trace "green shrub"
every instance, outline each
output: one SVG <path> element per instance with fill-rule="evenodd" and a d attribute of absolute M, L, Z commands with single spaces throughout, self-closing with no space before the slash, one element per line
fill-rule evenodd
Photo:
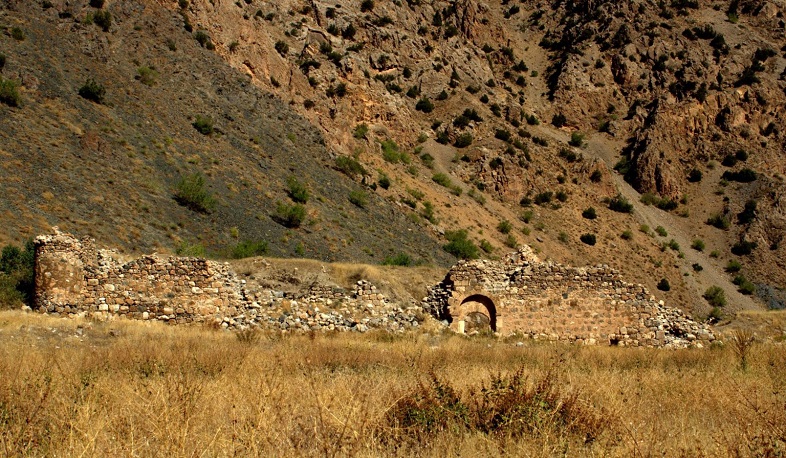
<path fill-rule="evenodd" d="M 232 248 L 231 256 L 235 259 L 240 259 L 250 257 L 261 256 L 267 254 L 268 248 L 268 243 L 265 241 L 242 241 Z"/>
<path fill-rule="evenodd" d="M 16 308 L 25 303 L 32 305 L 34 286 L 34 258 L 35 248 L 32 240 L 28 240 L 22 249 L 10 244 L 4 247 L 0 256 L 0 308 L 11 307 Z"/>
<path fill-rule="evenodd" d="M 105 88 L 101 85 L 91 78 L 89 78 L 83 86 L 79 88 L 78 95 L 86 99 L 94 102 L 100 104 L 104 103 L 105 92 Z"/>
<path fill-rule="evenodd" d="M 665 245 L 669 248 L 674 251 L 678 251 L 680 250 L 680 246 L 678 242 L 676 240 L 672 239 Z"/>
<path fill-rule="evenodd" d="M 516 238 L 513 234 L 509 234 L 506 238 L 503 243 L 508 247 L 514 249 L 518 247 L 518 242 Z"/>
<path fill-rule="evenodd" d="M 688 181 L 692 183 L 696 183 L 701 181 L 703 177 L 703 175 L 701 171 L 695 168 L 689 172 L 688 177 Z"/>
<path fill-rule="evenodd" d="M 563 243 L 567 244 L 569 240 L 569 237 L 567 233 L 562 231 L 558 233 L 558 240 Z"/>
<path fill-rule="evenodd" d="M 350 202 L 360 208 L 366 208 L 368 201 L 368 197 L 366 192 L 362 190 L 354 190 L 350 192 L 350 193 L 348 198 Z"/>
<path fill-rule="evenodd" d="M 484 239 L 480 241 L 480 248 L 485 252 L 489 254 L 493 252 L 494 251 L 494 247 L 492 245 L 488 240 Z"/>
<path fill-rule="evenodd" d="M 509 234 L 511 231 L 513 227 L 511 222 L 507 220 L 501 220 L 497 227 L 497 230 L 503 234 Z"/>
<path fill-rule="evenodd" d="M 449 188 L 453 186 L 452 182 L 448 175 L 444 173 L 437 173 L 432 176 L 433 181 L 441 186 Z"/>
<path fill-rule="evenodd" d="M 608 208 L 615 212 L 626 213 L 631 213 L 633 210 L 633 204 L 628 201 L 625 197 L 619 194 L 610 200 Z"/>
<path fill-rule="evenodd" d="M 383 159 L 387 162 L 392 163 L 397 163 L 401 160 L 401 156 L 399 152 L 399 148 L 395 141 L 391 139 L 388 139 L 381 142 L 381 146 L 383 155 Z"/>
<path fill-rule="evenodd" d="M 534 211 L 528 210 L 522 213 L 519 218 L 525 223 L 528 224 L 530 223 L 534 215 Z"/>
<path fill-rule="evenodd" d="M 582 212 L 582 217 L 586 219 L 593 220 L 597 218 L 597 214 L 595 208 L 593 207 L 589 207 Z"/>
<path fill-rule="evenodd" d="M 11 30 L 11 37 L 16 40 L 19 41 L 23 41 L 26 39 L 26 35 L 24 31 L 21 28 L 17 27 L 13 27 Z"/>
<path fill-rule="evenodd" d="M 308 189 L 305 185 L 298 181 L 296 177 L 292 176 L 287 178 L 287 182 L 288 194 L 293 201 L 297 203 L 306 204 L 310 196 Z"/>
<path fill-rule="evenodd" d="M 463 230 L 450 231 L 446 231 L 445 238 L 450 242 L 442 247 L 447 252 L 461 259 L 475 259 L 479 257 L 478 247 L 470 240 L 469 241 L 467 231 L 462 229 Z"/>
<path fill-rule="evenodd" d="M 545 191 L 540 193 L 539 193 L 535 196 L 534 201 L 534 203 L 541 206 L 547 204 L 551 202 L 553 197 L 553 193 L 550 191 Z"/>
<path fill-rule="evenodd" d="M 703 295 L 703 297 L 711 306 L 716 307 L 724 307 L 727 303 L 724 290 L 717 286 L 712 286 L 707 289 Z"/>
<path fill-rule="evenodd" d="M 560 114 L 555 114 L 552 119 L 552 125 L 553 125 L 558 128 L 563 127 L 566 123 L 567 122 L 566 118 L 563 114 L 559 113 Z"/>
<path fill-rule="evenodd" d="M 671 288 L 668 279 L 664 278 L 662 278 L 658 283 L 656 288 L 662 291 L 670 291 Z"/>
<path fill-rule="evenodd" d="M 355 159 L 351 157 L 347 156 L 338 156 L 335 161 L 335 163 L 337 170 L 354 179 L 357 175 L 366 175 L 367 173 L 364 167 Z"/>
<path fill-rule="evenodd" d="M 375 5 L 374 1 L 372 0 L 363 0 L 361 3 L 360 7 L 360 11 L 363 12 L 369 12 L 373 10 Z"/>
<path fill-rule="evenodd" d="M 737 214 L 739 224 L 748 224 L 752 222 L 756 219 L 757 203 L 755 200 L 749 200 L 745 203 L 744 208 L 741 212 Z"/>
<path fill-rule="evenodd" d="M 283 57 L 285 57 L 289 50 L 289 45 L 285 42 L 281 41 L 277 41 L 274 46 L 275 50 Z"/>
<path fill-rule="evenodd" d="M 731 248 L 731 252 L 738 256 L 750 255 L 755 247 L 756 249 L 758 243 L 744 240 L 742 240 L 735 244 Z"/>
<path fill-rule="evenodd" d="M 755 284 L 748 280 L 742 275 L 738 275 L 738 276 L 734 278 L 733 283 L 738 286 L 738 290 L 741 294 L 746 295 L 751 295 L 755 293 L 756 288 Z"/>
<path fill-rule="evenodd" d="M 735 273 L 740 271 L 742 267 L 742 265 L 739 261 L 735 260 L 729 260 L 726 267 L 725 266 L 725 271 L 729 273 Z"/>
<path fill-rule="evenodd" d="M 569 141 L 569 145 L 576 147 L 580 147 L 583 145 L 584 141 L 584 136 L 582 133 L 578 132 L 574 132 L 571 134 L 571 138 Z"/>
<path fill-rule="evenodd" d="M 390 188 L 391 184 L 391 180 L 390 177 L 383 173 L 381 173 L 379 178 L 378 183 L 381 188 L 386 190 Z"/>
<path fill-rule="evenodd" d="M 289 205 L 284 203 L 279 203 L 273 216 L 274 221 L 288 228 L 296 228 L 300 227 L 306 217 L 306 210 L 304 206 L 300 204 Z"/>
<path fill-rule="evenodd" d="M 712 215 L 707 219 L 706 224 L 710 225 L 719 229 L 728 230 L 730 226 L 730 221 L 728 217 L 720 213 L 717 213 Z"/>
<path fill-rule="evenodd" d="M 21 96 L 18 90 L 19 83 L 13 80 L 0 77 L 0 103 L 2 103 L 12 107 L 19 107 L 21 104 Z"/>
<path fill-rule="evenodd" d="M 705 244 L 703 240 L 699 239 L 695 239 L 692 241 L 691 248 L 694 248 L 692 249 L 702 252 L 705 248 Z"/>
<path fill-rule="evenodd" d="M 103 8 L 105 1 L 106 0 L 90 0 L 89 4 L 90 4 L 91 7 L 96 8 L 98 9 Z"/>
<path fill-rule="evenodd" d="M 201 243 L 190 243 L 184 240 L 177 247 L 175 252 L 178 256 L 191 257 L 206 258 L 206 251 L 204 247 Z"/>
<path fill-rule="evenodd" d="M 666 237 L 668 234 L 666 230 L 666 229 L 659 225 L 655 228 L 655 232 L 662 237 Z"/>
<path fill-rule="evenodd" d="M 155 85 L 160 74 L 153 68 L 146 66 L 142 66 L 137 69 L 137 74 L 136 79 L 141 82 L 141 83 L 151 87 Z"/>
<path fill-rule="evenodd" d="M 400 253 L 392 257 L 388 256 L 383 260 L 382 265 L 401 266 L 406 266 L 404 267 L 412 266 L 414 263 L 412 259 L 408 254 L 404 253 Z"/>
<path fill-rule="evenodd" d="M 204 117 L 200 115 L 197 115 L 195 121 L 191 124 L 198 132 L 204 135 L 210 135 L 214 132 L 214 128 L 213 121 L 210 117 Z"/>
<path fill-rule="evenodd" d="M 722 174 L 722 179 L 730 181 L 734 181 L 742 183 L 749 183 L 755 181 L 757 178 L 757 173 L 753 170 L 749 168 L 744 168 L 736 172 L 727 171 Z"/>
<path fill-rule="evenodd" d="M 101 27 L 104 32 L 108 32 L 111 26 L 112 22 L 112 16 L 110 12 L 105 10 L 101 10 L 95 12 L 93 16 L 93 21 L 97 26 Z"/>
<path fill-rule="evenodd" d="M 365 139 L 369 129 L 368 125 L 366 123 L 357 124 L 354 130 L 353 135 L 356 139 Z"/>
<path fill-rule="evenodd" d="M 565 203 L 568 199 L 568 193 L 563 190 L 559 190 L 561 191 L 557 191 L 555 195 L 558 201 Z"/>
<path fill-rule="evenodd" d="M 633 238 L 633 232 L 630 230 L 626 230 L 622 232 L 620 236 L 623 240 L 632 240 Z"/>
<path fill-rule="evenodd" d="M 434 109 L 434 105 L 428 97 L 422 97 L 416 104 L 415 109 L 422 112 L 427 113 L 431 113 Z"/>
<path fill-rule="evenodd" d="M 421 216 L 433 224 L 437 224 L 438 220 L 434 212 L 434 207 L 432 203 L 426 200 L 423 204 L 423 208 L 421 211 Z"/>
<path fill-rule="evenodd" d="M 596 244 L 596 238 L 595 234 L 587 233 L 580 235 L 580 241 L 588 245 L 593 246 Z"/>
<path fill-rule="evenodd" d="M 463 148 L 467 147 L 471 145 L 473 141 L 473 137 L 471 133 L 466 132 L 459 135 L 454 142 L 454 146 L 458 148 Z"/>
<path fill-rule="evenodd" d="M 214 198 L 206 188 L 205 190 L 206 182 L 205 178 L 200 172 L 183 177 L 177 182 L 174 198 L 179 204 L 197 212 L 205 213 L 209 213 L 214 209 L 216 202 Z"/>
<path fill-rule="evenodd" d="M 194 33 L 194 37 L 200 46 L 207 49 L 212 49 L 214 46 L 210 37 L 205 31 L 200 30 Z"/>

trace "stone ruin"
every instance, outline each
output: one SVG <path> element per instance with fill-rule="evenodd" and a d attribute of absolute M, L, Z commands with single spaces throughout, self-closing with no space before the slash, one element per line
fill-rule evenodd
<path fill-rule="evenodd" d="M 460 333 L 488 330 L 505 335 L 517 334 L 525 338 L 568 341 L 587 344 L 670 347 L 702 346 L 716 339 L 709 326 L 692 321 L 680 310 L 665 307 L 663 301 L 657 301 L 644 286 L 624 282 L 617 271 L 605 265 L 578 268 L 564 266 L 551 262 L 541 262 L 527 245 L 498 262 L 484 260 L 460 262 L 450 270 L 443 281 L 429 290 L 429 295 L 424 300 L 424 308 L 435 317 L 448 323 L 451 329 Z"/>
<path fill-rule="evenodd" d="M 527 246 L 499 261 L 462 261 L 452 268 L 441 283 L 431 288 L 422 303 L 399 304 L 391 301 L 369 282 L 361 279 L 350 292 L 326 280 L 318 280 L 294 293 L 252 287 L 238 277 L 226 263 L 190 257 L 162 257 L 154 254 L 123 262 L 117 252 L 96 248 L 95 241 L 89 238 L 78 239 L 55 228 L 54 234 L 37 237 L 35 241 L 35 309 L 42 313 L 64 316 L 83 316 L 101 320 L 119 318 L 162 321 L 171 324 L 202 323 L 232 329 L 254 327 L 290 332 L 301 332 L 325 330 L 363 332 L 374 329 L 399 332 L 420 327 L 430 314 L 458 333 L 490 332 L 555 341 L 569 341 L 587 344 L 672 347 L 701 346 L 715 339 L 709 327 L 692 321 L 679 310 L 666 308 L 641 286 L 624 282 L 617 272 L 607 266 L 576 268 L 538 260 Z"/>
<path fill-rule="evenodd" d="M 314 284 L 297 294 L 251 288 L 232 271 L 228 264 L 192 257 L 162 257 L 154 254 L 123 262 L 117 252 L 96 248 L 95 241 L 89 238 L 78 239 L 55 228 L 53 234 L 35 238 L 35 290 L 34 307 L 38 312 L 64 316 L 83 316 L 103 320 L 119 317 L 131 319 L 160 321 L 172 324 L 201 323 L 236 329 L 258 327 L 290 332 L 320 330 L 353 331 L 363 332 L 378 328 L 390 331 L 400 331 L 418 327 L 424 318 L 421 308 L 415 303 L 403 308 L 391 302 L 366 280 L 359 280 L 352 291 L 328 284 Z"/>

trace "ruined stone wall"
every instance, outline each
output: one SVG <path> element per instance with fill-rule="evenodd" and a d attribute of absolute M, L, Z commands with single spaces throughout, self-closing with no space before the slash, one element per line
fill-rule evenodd
<path fill-rule="evenodd" d="M 470 313 L 483 313 L 487 315 L 494 331 L 504 334 L 516 333 L 533 338 L 639 346 L 682 346 L 711 341 L 714 337 L 708 327 L 691 321 L 679 310 L 667 308 L 642 286 L 624 282 L 618 272 L 604 265 L 581 268 L 563 266 L 552 262 L 540 262 L 527 246 L 526 247 L 499 262 L 489 261 L 461 262 L 449 271 L 443 282 L 432 288 L 424 303 L 424 308 L 438 318 L 448 321 L 454 330 L 462 333 Z"/>
<path fill-rule="evenodd" d="M 69 235 L 56 231 L 54 235 L 36 237 L 36 288 L 35 305 L 38 311 L 55 314 L 71 314 L 88 313 L 96 317 L 113 314 L 135 319 L 154 319 L 179 323 L 198 322 L 221 316 L 237 314 L 246 305 L 241 281 L 223 264 L 196 258 L 146 256 L 127 262 L 119 261 L 110 250 L 96 250 L 93 240 L 87 239 L 79 240 Z"/>
<path fill-rule="evenodd" d="M 416 304 L 404 306 L 392 303 L 368 281 L 359 280 L 352 291 L 330 284 L 316 282 L 297 294 L 286 294 L 280 291 L 249 289 L 226 264 L 197 258 L 146 256 L 127 261 L 120 260 L 118 254 L 108 250 L 97 250 L 94 241 L 88 238 L 79 239 L 55 229 L 55 234 L 36 237 L 36 268 L 35 307 L 39 312 L 63 316 L 86 316 L 97 319 L 111 319 L 120 318 L 163 321 L 172 324 L 213 323 L 225 328 L 236 329 L 255 327 L 286 332 L 306 332 L 322 330 L 364 332 L 375 328 L 396 332 L 418 327 L 423 319 L 422 309 Z"/>

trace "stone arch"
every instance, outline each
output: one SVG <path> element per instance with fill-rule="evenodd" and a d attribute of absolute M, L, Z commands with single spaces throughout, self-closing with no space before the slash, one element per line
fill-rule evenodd
<path fill-rule="evenodd" d="M 485 315 L 488 319 L 488 324 L 491 331 L 498 332 L 498 319 L 497 306 L 492 298 L 485 294 L 479 293 L 467 295 L 459 304 L 458 317 L 461 323 L 466 323 L 468 318 L 474 318 L 472 314 L 480 314 Z"/>

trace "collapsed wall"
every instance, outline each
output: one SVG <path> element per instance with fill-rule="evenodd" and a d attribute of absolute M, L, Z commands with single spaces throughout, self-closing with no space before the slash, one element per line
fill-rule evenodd
<path fill-rule="evenodd" d="M 191 257 L 175 257 L 145 256 L 125 262 L 114 251 L 97 249 L 94 240 L 87 238 L 78 239 L 55 228 L 54 234 L 40 236 L 35 239 L 35 309 L 42 313 L 64 316 L 83 316 L 101 320 L 119 318 L 162 321 L 170 324 L 203 323 L 234 329 L 253 327 L 288 332 L 305 332 L 322 330 L 364 332 L 375 329 L 397 332 L 418 327 L 426 316 L 417 304 L 400 305 L 391 302 L 367 281 L 360 279 L 350 291 L 328 283 L 316 283 L 295 294 L 250 287 L 231 270 L 228 264 Z"/>
<path fill-rule="evenodd" d="M 657 301 L 643 286 L 624 282 L 618 272 L 605 265 L 578 268 L 564 266 L 551 262 L 540 262 L 529 247 L 524 247 L 500 261 L 461 261 L 450 270 L 443 281 L 430 289 L 428 297 L 424 299 L 424 308 L 435 317 L 445 321 L 457 332 L 470 332 L 486 329 L 506 335 L 513 334 L 539 339 L 572 341 L 590 344 L 609 344 L 631 346 L 685 346 L 706 344 L 715 338 L 709 327 L 691 320 L 680 310 L 665 307 L 662 301 Z"/>
<path fill-rule="evenodd" d="M 177 323 L 201 322 L 214 317 L 237 315 L 246 305 L 242 283 L 226 264 L 196 258 L 145 256 L 125 263 L 117 259 L 117 254 L 111 251 L 96 249 L 94 241 L 88 238 L 79 239 L 55 229 L 55 234 L 36 237 L 35 243 L 35 308 L 41 312 L 66 315 L 88 312 L 94 317 L 117 315 L 135 319 L 152 319 Z"/>

